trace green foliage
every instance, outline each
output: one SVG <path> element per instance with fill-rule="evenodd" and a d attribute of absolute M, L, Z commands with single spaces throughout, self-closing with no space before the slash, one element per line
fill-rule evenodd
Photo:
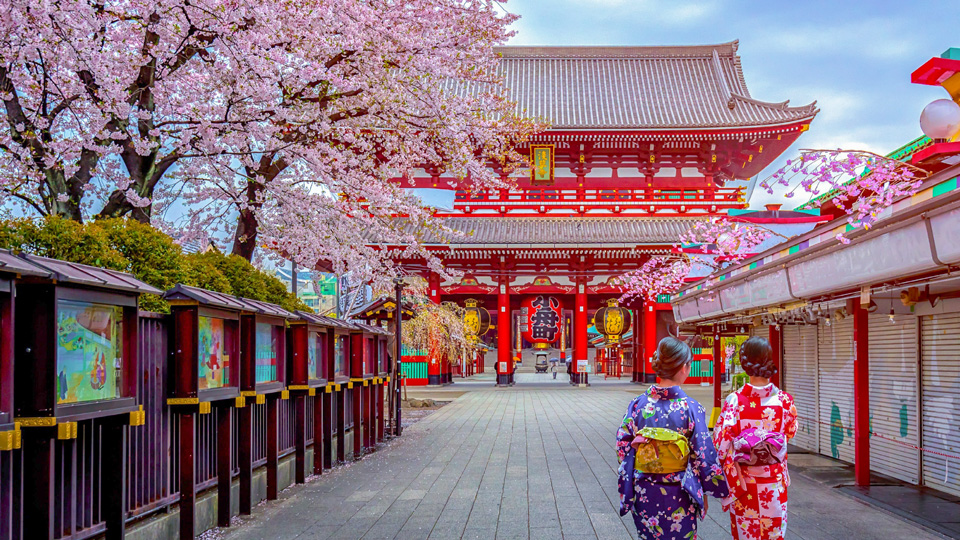
<path fill-rule="evenodd" d="M 51 215 L 41 220 L 19 219 L 0 222 L 0 248 L 132 273 L 139 279 L 164 291 L 179 283 L 277 304 L 289 310 L 310 310 L 305 304 L 288 292 L 280 280 L 258 269 L 241 257 L 223 254 L 215 250 L 200 254 L 184 254 L 181 248 L 166 234 L 148 225 L 132 220 L 115 218 L 98 220 L 84 224 Z M 141 308 L 150 311 L 169 312 L 169 306 L 156 295 L 142 295 L 140 302 Z"/>
<path fill-rule="evenodd" d="M 288 310 L 300 310 L 309 311 L 308 307 L 300 300 L 289 293 L 283 283 L 276 278 L 258 269 L 241 257 L 234 255 L 226 255 L 216 251 L 210 251 L 206 253 L 193 255 L 191 259 L 207 267 L 216 269 L 230 285 L 233 295 L 267 302 L 276 304 Z"/>
<path fill-rule="evenodd" d="M 0 222 L 0 247 L 21 252 L 116 270 L 125 270 L 128 264 L 125 258 L 112 244 L 107 232 L 101 227 L 90 224 L 84 225 L 71 220 L 59 218 L 48 218 L 41 221 L 22 219 Z"/>

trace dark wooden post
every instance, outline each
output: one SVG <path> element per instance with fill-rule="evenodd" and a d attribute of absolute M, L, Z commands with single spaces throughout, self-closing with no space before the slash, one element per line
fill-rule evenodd
<path fill-rule="evenodd" d="M 402 431 L 401 420 L 401 408 L 400 391 L 402 356 L 402 321 L 404 313 L 402 299 L 403 281 L 399 278 L 395 278 L 395 299 L 397 306 L 397 315 L 395 323 L 395 355 L 391 364 L 391 374 L 390 383 L 392 384 L 391 399 L 394 406 L 391 417 L 394 424 L 394 430 L 393 435 L 400 436 Z"/>
<path fill-rule="evenodd" d="M 353 430 L 353 460 L 359 459 L 363 452 L 362 425 L 363 421 L 362 404 L 362 394 L 363 388 L 361 382 L 361 386 L 355 386 L 352 393 L 353 403 L 352 402 L 354 423 Z"/>
<path fill-rule="evenodd" d="M 854 301 L 854 416 L 855 468 L 855 478 L 857 486 L 870 486 L 870 443 L 869 376 L 869 356 L 868 333 L 869 315 L 867 311 L 858 301 Z"/>
<path fill-rule="evenodd" d="M 377 397 L 376 402 L 378 423 L 377 424 L 377 434 L 378 442 L 382 442 L 385 438 L 385 411 L 384 402 L 385 398 L 384 393 L 384 385 L 382 382 L 377 387 Z"/>
<path fill-rule="evenodd" d="M 180 536 L 181 540 L 193 539 L 196 533 L 195 512 L 195 495 L 196 491 L 195 470 L 195 452 L 196 448 L 195 433 L 195 411 L 181 410 L 179 426 L 180 432 L 180 447 L 179 452 L 180 466 L 180 487 L 179 516 Z"/>
<path fill-rule="evenodd" d="M 23 484 L 23 511 L 24 539 L 52 540 L 54 536 L 54 500 L 56 428 L 37 427 L 24 429 L 22 433 L 23 461 L 24 470 L 28 471 Z"/>
<path fill-rule="evenodd" d="M 252 410 L 256 397 L 252 397 L 245 407 L 238 409 L 239 430 L 238 453 L 239 481 L 239 508 L 240 514 L 247 515 L 251 514 L 252 508 L 252 426 L 253 415 Z"/>
<path fill-rule="evenodd" d="M 255 371 L 256 331 L 256 317 L 248 314 L 242 314 L 240 320 L 240 369 L 241 393 L 245 398 L 246 406 L 238 410 L 239 432 L 238 448 L 239 486 L 239 512 L 243 515 L 251 515 L 253 503 L 252 483 L 253 409 L 257 398 L 254 390 L 256 375 Z"/>
<path fill-rule="evenodd" d="M 277 394 L 271 394 L 266 397 L 267 413 L 267 440 L 266 449 L 267 453 L 266 474 L 266 496 L 268 500 L 276 500 L 278 495 L 278 413 L 280 396 Z"/>
<path fill-rule="evenodd" d="M 305 483 L 306 473 L 306 395 L 303 393 L 299 393 L 294 397 L 295 421 L 295 432 L 294 436 L 295 452 L 295 483 L 300 484 Z M 315 422 L 319 420 L 315 418 Z"/>
<path fill-rule="evenodd" d="M 337 437 L 338 441 L 337 446 L 337 461 L 342 463 L 346 461 L 345 423 L 346 409 L 346 389 L 344 388 L 336 393 L 337 405 Z"/>
<path fill-rule="evenodd" d="M 127 488 L 127 456 L 128 416 L 114 416 L 104 422 L 102 433 L 102 447 L 101 462 L 105 465 L 101 469 L 101 485 L 110 487 L 102 490 L 102 517 L 105 521 L 106 529 L 105 539 L 110 540 L 124 540 L 125 532 Z"/>
<path fill-rule="evenodd" d="M 313 474 L 318 475 L 322 475 L 324 464 L 324 459 L 326 443 L 324 432 L 326 426 L 326 422 L 324 418 L 324 409 L 323 402 L 325 394 L 323 388 L 317 388 L 318 393 L 314 397 L 313 408 L 314 419 L 313 434 L 314 443 L 313 446 L 314 453 L 313 466 Z"/>
<path fill-rule="evenodd" d="M 322 430 L 322 467 L 328 469 L 333 467 L 333 406 L 334 394 L 330 392 L 325 392 L 317 398 L 322 400 L 322 426 L 320 426 Z"/>
<path fill-rule="evenodd" d="M 231 520 L 231 490 L 232 478 L 231 453 L 233 442 L 232 426 L 233 422 L 233 408 L 229 401 L 223 401 L 217 408 L 217 447 L 218 503 L 217 514 L 219 527 L 229 527 Z"/>
<path fill-rule="evenodd" d="M 376 445 L 374 424 L 375 425 L 373 401 L 374 389 L 372 382 L 365 381 L 364 392 L 364 397 L 365 401 L 364 405 L 365 415 L 364 435 L 365 445 L 365 452 L 372 451 Z"/>

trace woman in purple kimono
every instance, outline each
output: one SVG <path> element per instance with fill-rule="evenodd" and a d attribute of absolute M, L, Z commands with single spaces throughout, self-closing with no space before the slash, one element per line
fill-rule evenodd
<path fill-rule="evenodd" d="M 706 512 L 705 491 L 717 498 L 727 497 L 728 489 L 708 428 L 703 407 L 679 388 L 689 374 L 692 354 L 688 346 L 675 338 L 667 337 L 660 342 L 653 361 L 654 369 L 661 380 L 660 385 L 654 385 L 630 403 L 617 436 L 617 446 L 620 462 L 618 483 L 621 500 L 620 515 L 632 512 L 639 539 L 696 539 L 697 519 L 704 519 Z"/>

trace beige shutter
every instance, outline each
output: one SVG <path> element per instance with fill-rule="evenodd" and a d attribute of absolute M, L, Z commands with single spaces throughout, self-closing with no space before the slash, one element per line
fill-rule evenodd
<path fill-rule="evenodd" d="M 813 452 L 819 452 L 819 425 L 818 384 L 817 327 L 813 325 L 790 325 L 781 327 L 783 331 L 783 363 L 781 377 L 783 389 L 793 397 L 798 414 L 798 432 L 790 442 L 797 447 Z"/>
<path fill-rule="evenodd" d="M 888 314 L 878 314 L 869 316 L 869 384 L 871 431 L 876 434 L 870 438 L 870 470 L 910 483 L 919 484 L 919 451 L 909 447 L 918 445 L 919 426 L 917 412 L 918 389 L 917 338 L 917 318 L 912 315 L 898 315 L 891 324 Z"/>
<path fill-rule="evenodd" d="M 820 426 L 819 442 L 821 453 L 848 463 L 854 463 L 854 383 L 853 340 L 853 316 L 848 316 L 841 320 L 834 320 L 830 327 L 825 324 L 819 325 L 818 336 L 818 375 L 819 416 L 824 425 Z"/>
<path fill-rule="evenodd" d="M 960 313 L 923 316 L 921 323 L 921 359 L 922 381 L 921 392 L 922 434 L 923 446 L 927 451 L 922 453 L 923 480 L 926 485 L 960 497 L 960 460 L 952 459 L 932 452 L 960 457 L 960 428 L 957 421 L 957 415 L 960 410 Z"/>

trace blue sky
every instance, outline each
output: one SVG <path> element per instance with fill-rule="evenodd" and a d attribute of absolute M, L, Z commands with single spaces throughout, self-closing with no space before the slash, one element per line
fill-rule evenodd
<path fill-rule="evenodd" d="M 897 2 L 887 1 L 675 0 L 510 0 L 505 8 L 523 17 L 514 25 L 518 33 L 509 43 L 516 45 L 673 45 L 719 43 L 739 39 L 746 80 L 753 97 L 768 101 L 790 100 L 794 106 L 816 101 L 822 112 L 795 146 L 764 172 L 764 177 L 778 168 L 800 148 L 851 148 L 886 153 L 920 135 L 919 116 L 927 102 L 948 96 L 942 88 L 910 84 L 910 73 L 932 56 L 938 56 L 949 47 L 960 47 L 960 0 Z M 789 200 L 757 190 L 750 204 L 754 207 L 769 202 L 784 202 L 791 207 L 802 202 L 799 197 Z"/>

